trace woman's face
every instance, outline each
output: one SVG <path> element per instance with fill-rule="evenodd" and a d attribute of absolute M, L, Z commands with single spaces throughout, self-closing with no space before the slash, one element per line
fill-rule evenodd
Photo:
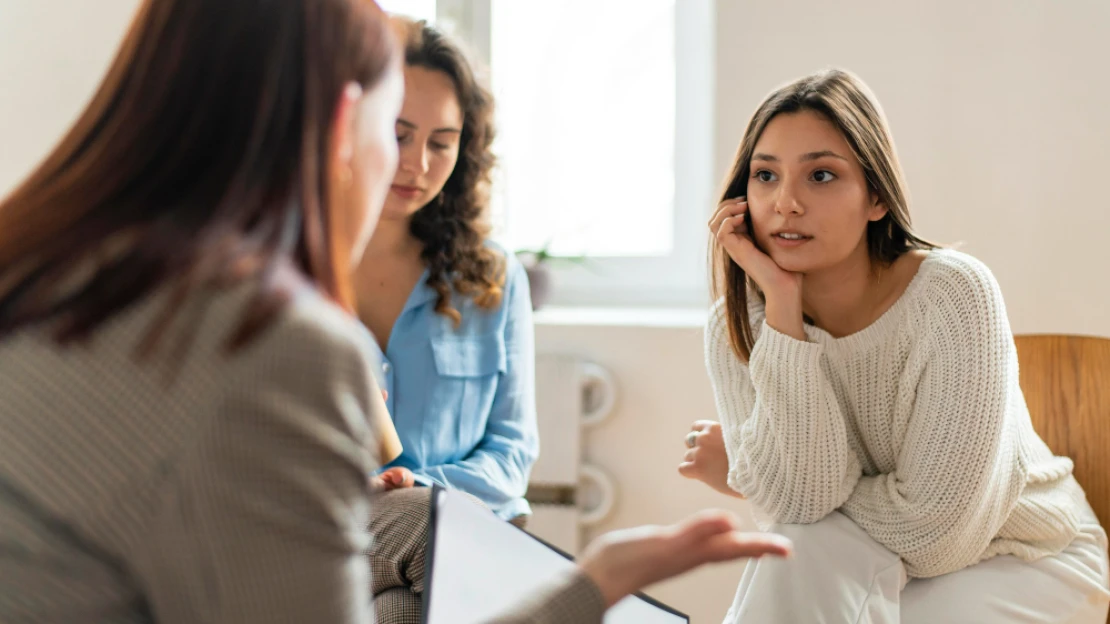
<path fill-rule="evenodd" d="M 868 188 L 863 169 L 840 131 L 824 117 L 810 110 L 796 113 L 778 115 L 769 122 L 756 144 L 750 163 L 750 178 L 747 184 L 747 199 L 755 237 L 759 245 L 782 268 L 789 271 L 807 273 L 841 265 L 847 261 L 867 261 L 866 230 L 868 222 L 881 219 L 888 210 Z"/>
<path fill-rule="evenodd" d="M 398 151 L 392 128 L 402 103 L 404 86 L 400 63 L 392 64 L 378 84 L 363 97 L 352 84 L 342 98 L 348 103 L 341 105 L 337 128 L 333 130 L 333 176 L 339 176 L 341 181 L 333 184 L 335 190 L 330 210 L 336 235 L 344 238 L 343 245 L 349 248 L 353 264 L 358 262 L 381 214 L 388 187 L 386 182 L 392 178 L 397 167 Z"/>
<path fill-rule="evenodd" d="M 443 188 L 454 169 L 458 159 L 463 121 L 463 114 L 453 81 L 446 73 L 421 67 L 408 67 L 404 69 L 405 96 L 400 114 L 396 121 L 396 142 L 399 149 L 399 164 L 383 210 L 383 219 L 405 220 L 436 197 Z"/>

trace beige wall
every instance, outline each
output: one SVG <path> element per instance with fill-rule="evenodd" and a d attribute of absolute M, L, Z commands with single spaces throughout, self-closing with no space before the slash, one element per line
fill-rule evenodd
<path fill-rule="evenodd" d="M 1104 0 L 1008 0 L 889 2 L 884 0 L 751 2 L 718 0 L 717 134 L 716 159 L 720 176 L 725 172 L 750 114 L 767 92 L 790 79 L 830 65 L 851 69 L 872 86 L 888 115 L 912 194 L 915 224 L 923 235 L 939 242 L 965 242 L 963 249 L 988 263 L 1001 284 L 1015 332 L 1064 332 L 1110 336 L 1110 200 L 1110 68 L 1110 4 Z"/>
<path fill-rule="evenodd" d="M 23 178 L 60 138 L 86 104 L 107 68 L 138 4 L 137 0 L 0 0 L 0 195 L 4 195 Z"/>
<path fill-rule="evenodd" d="M 685 451 L 683 439 L 694 419 L 715 419 L 714 401 L 704 367 L 701 326 L 687 323 L 680 327 L 655 327 L 624 325 L 563 326 L 543 323 L 537 329 L 537 348 L 540 352 L 570 354 L 601 364 L 613 374 L 618 387 L 618 402 L 612 415 L 585 435 L 584 457 L 612 478 L 618 491 L 612 514 L 586 536 L 590 538 L 606 531 L 638 525 L 672 523 L 704 508 L 722 508 L 737 512 L 750 528 L 754 528 L 746 502 L 721 495 L 703 484 L 683 478 L 676 471 Z M 730 604 L 743 569 L 742 562 L 709 567 L 649 589 L 648 594 L 687 613 L 696 624 L 719 622 Z"/>

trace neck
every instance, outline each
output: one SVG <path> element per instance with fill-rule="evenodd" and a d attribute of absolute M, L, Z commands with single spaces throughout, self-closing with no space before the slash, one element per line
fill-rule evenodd
<path fill-rule="evenodd" d="M 381 258 L 402 259 L 411 258 L 419 260 L 423 247 L 422 243 L 411 234 L 409 219 L 381 219 L 377 225 L 364 253 L 365 258 Z"/>
<path fill-rule="evenodd" d="M 802 294 L 803 310 L 818 326 L 835 335 L 839 333 L 849 334 L 868 324 L 877 304 L 878 282 L 876 273 L 873 269 L 865 243 L 841 263 L 823 270 L 805 274 Z"/>

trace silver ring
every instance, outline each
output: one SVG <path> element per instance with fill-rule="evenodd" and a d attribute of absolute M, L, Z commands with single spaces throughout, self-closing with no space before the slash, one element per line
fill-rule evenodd
<path fill-rule="evenodd" d="M 698 431 L 691 431 L 686 435 L 685 440 L 685 445 L 689 448 L 695 448 L 697 445 L 697 441 Z"/>

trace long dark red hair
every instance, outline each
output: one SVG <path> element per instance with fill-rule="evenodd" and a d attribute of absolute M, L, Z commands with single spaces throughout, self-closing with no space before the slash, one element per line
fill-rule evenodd
<path fill-rule="evenodd" d="M 385 16 L 373 0 L 145 0 L 95 97 L 56 148 L 10 196 L 0 202 L 0 339 L 29 324 L 49 322 L 61 344 L 83 338 L 108 319 L 154 291 L 167 288 L 171 294 L 161 325 L 168 323 L 176 305 L 198 289 L 257 277 L 261 285 L 228 344 L 237 347 L 263 328 L 287 297 L 275 276 L 280 264 L 289 262 L 340 304 L 350 291 L 348 267 L 339 265 L 338 237 L 328 217 L 326 167 L 332 121 L 344 85 L 353 80 L 369 91 L 386 73 L 397 51 Z"/>

